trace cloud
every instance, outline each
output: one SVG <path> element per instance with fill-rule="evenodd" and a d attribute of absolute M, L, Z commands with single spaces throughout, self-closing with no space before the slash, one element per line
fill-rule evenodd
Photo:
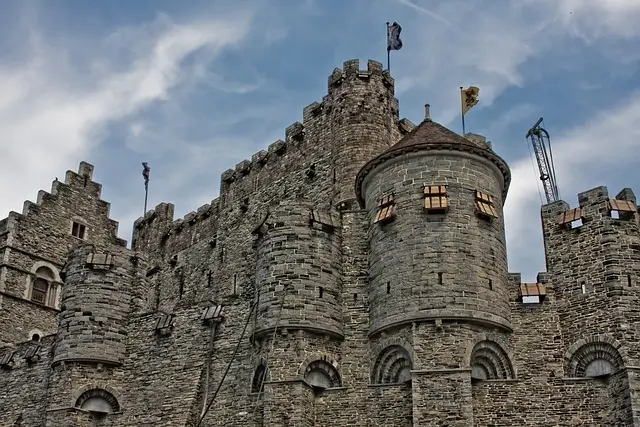
<path fill-rule="evenodd" d="M 640 120 L 640 93 L 635 93 L 624 101 L 600 112 L 594 117 L 579 125 L 555 135 L 550 131 L 557 178 L 561 198 L 575 207 L 578 193 L 607 183 L 622 171 L 630 171 L 634 169 L 637 159 L 640 155 L 640 128 L 636 125 Z M 505 207 L 505 221 L 507 225 L 507 240 L 510 253 L 515 254 L 518 265 L 544 265 L 540 215 L 539 173 L 529 158 L 522 158 L 511 163 L 512 183 Z M 632 186 L 638 179 L 622 172 L 623 179 L 630 180 L 623 186 Z M 621 188 L 609 188 L 610 196 L 615 196 Z M 532 276 L 534 272 L 529 270 L 526 275 Z M 532 252 L 531 247 L 539 248 Z"/>
<path fill-rule="evenodd" d="M 44 177 L 58 175 L 88 155 L 101 141 L 95 138 L 112 122 L 137 115 L 151 104 L 169 100 L 173 95 L 174 88 L 183 82 L 190 56 L 197 52 L 210 63 L 226 49 L 239 45 L 250 30 L 251 14 L 236 14 L 187 24 L 177 24 L 166 16 L 160 16 L 151 24 L 119 30 L 110 35 L 103 45 L 104 52 L 97 48 L 91 64 L 82 63 L 72 64 L 68 59 L 77 50 L 83 51 L 86 46 L 76 46 L 73 41 L 49 42 L 46 37 L 34 36 L 29 38 L 29 46 L 15 46 L 16 50 L 29 47 L 27 58 L 19 64 L 0 67 L 0 134 L 3 140 L 3 155 L 0 159 L 0 181 L 14 183 L 4 187 L 0 210 L 6 212 L 20 207 L 25 197 L 35 197 Z M 113 50 L 124 50 L 125 63 L 114 61 Z M 131 128 L 136 133 L 144 132 L 144 123 L 139 123 Z M 37 34 L 36 29 L 30 29 L 31 34 Z M 25 175 L 24 170 L 34 171 Z M 11 179 L 20 176 L 18 182 Z"/>

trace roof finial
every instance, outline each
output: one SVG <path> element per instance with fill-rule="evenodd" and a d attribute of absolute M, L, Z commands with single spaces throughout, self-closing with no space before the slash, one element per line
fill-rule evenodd
<path fill-rule="evenodd" d="M 431 120 L 430 115 L 430 104 L 425 104 L 425 119 L 427 120 Z"/>

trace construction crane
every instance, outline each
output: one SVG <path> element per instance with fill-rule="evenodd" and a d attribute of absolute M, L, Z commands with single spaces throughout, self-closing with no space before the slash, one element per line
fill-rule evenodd
<path fill-rule="evenodd" d="M 549 134 L 543 127 L 543 118 L 541 117 L 526 134 L 526 138 L 530 140 L 537 162 L 540 174 L 540 179 L 542 182 L 547 202 L 548 204 L 559 200 L 559 196 L 554 167 Z"/>

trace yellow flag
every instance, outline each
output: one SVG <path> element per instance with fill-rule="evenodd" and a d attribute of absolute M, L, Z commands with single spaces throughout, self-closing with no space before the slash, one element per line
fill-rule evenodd
<path fill-rule="evenodd" d="M 462 113 L 463 116 L 474 106 L 479 102 L 479 88 L 475 86 L 471 86 L 466 89 L 461 88 Z"/>

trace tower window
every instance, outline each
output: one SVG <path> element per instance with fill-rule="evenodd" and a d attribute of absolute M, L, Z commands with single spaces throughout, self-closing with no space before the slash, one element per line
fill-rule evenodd
<path fill-rule="evenodd" d="M 488 194 L 483 193 L 479 191 L 476 191 L 475 198 L 475 203 L 477 210 L 477 214 L 481 217 L 485 219 L 492 220 L 490 219 L 498 218 L 498 214 L 494 204 L 494 197 Z"/>
<path fill-rule="evenodd" d="M 489 289 L 492 290 L 493 290 L 492 280 L 490 278 L 488 282 L 489 286 Z"/>
<path fill-rule="evenodd" d="M 448 210 L 448 206 L 447 191 L 446 186 L 442 185 L 430 186 L 424 186 L 424 208 L 427 213 L 433 214 L 444 213 Z"/>
<path fill-rule="evenodd" d="M 387 282 L 386 287 L 386 293 L 389 294 L 390 294 L 391 288 L 390 282 Z"/>
<path fill-rule="evenodd" d="M 443 284 L 443 274 L 444 273 L 440 272 L 438 274 L 438 284 L 441 285 Z"/>
<path fill-rule="evenodd" d="M 84 239 L 85 238 L 86 226 L 77 222 L 73 222 L 72 227 L 72 235 L 80 239 Z"/>
<path fill-rule="evenodd" d="M 323 296 L 323 287 L 319 287 L 318 290 L 318 294 L 321 299 Z"/>
<path fill-rule="evenodd" d="M 393 194 L 390 194 L 383 197 L 379 200 L 378 205 L 379 210 L 373 223 L 386 222 L 392 220 L 395 216 L 395 203 Z"/>

